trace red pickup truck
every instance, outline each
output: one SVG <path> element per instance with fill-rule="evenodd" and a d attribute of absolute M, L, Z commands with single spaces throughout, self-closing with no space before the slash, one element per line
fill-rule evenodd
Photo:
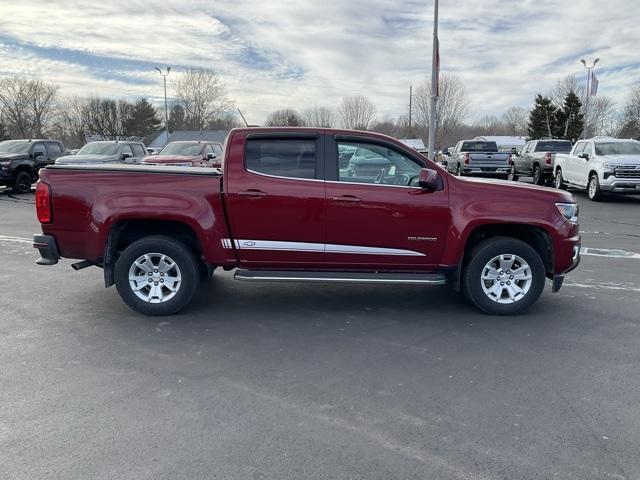
<path fill-rule="evenodd" d="M 202 277 L 212 274 L 213 268 L 236 269 L 235 279 L 247 281 L 347 282 L 438 285 L 446 283 L 463 292 L 480 309 L 489 314 L 518 314 L 533 304 L 541 294 L 547 277 L 553 281 L 553 291 L 560 289 L 565 274 L 578 265 L 580 246 L 576 202 L 569 193 L 536 186 L 456 177 L 393 138 L 368 132 L 302 128 L 244 128 L 231 131 L 227 140 L 223 169 L 133 165 L 49 166 L 41 172 L 36 191 L 36 208 L 43 234 L 34 236 L 34 247 L 40 251 L 39 265 L 54 265 L 61 257 L 83 260 L 71 266 L 78 269 L 94 265 L 103 268 L 106 287 L 115 284 L 123 300 L 136 311 L 150 315 L 166 315 L 179 311 L 190 302 Z"/>

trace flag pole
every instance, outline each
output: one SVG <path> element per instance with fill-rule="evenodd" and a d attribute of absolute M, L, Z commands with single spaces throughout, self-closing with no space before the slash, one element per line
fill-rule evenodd
<path fill-rule="evenodd" d="M 438 95 L 439 54 L 438 35 L 438 0 L 435 0 L 434 11 L 433 40 L 432 61 L 431 96 L 429 122 L 428 149 L 428 158 L 435 161 L 435 151 L 436 119 L 436 106 Z"/>

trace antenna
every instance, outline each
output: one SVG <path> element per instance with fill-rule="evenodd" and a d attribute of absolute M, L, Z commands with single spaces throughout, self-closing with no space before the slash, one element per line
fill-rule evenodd
<path fill-rule="evenodd" d="M 244 116 L 240 110 L 238 106 L 237 109 L 242 119 L 245 124 L 246 128 L 247 127 L 249 126 Z"/>

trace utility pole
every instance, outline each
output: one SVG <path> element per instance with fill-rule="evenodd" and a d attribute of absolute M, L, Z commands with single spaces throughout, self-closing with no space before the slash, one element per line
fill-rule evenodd
<path fill-rule="evenodd" d="M 164 88 L 164 93 L 165 115 L 165 127 L 166 131 L 167 143 L 169 143 L 169 136 L 170 138 L 168 119 L 168 107 L 167 94 L 166 77 L 170 74 L 171 67 L 167 67 L 166 73 L 163 73 L 159 67 L 154 68 L 158 71 L 163 78 Z"/>
<path fill-rule="evenodd" d="M 433 38 L 432 63 L 431 96 L 429 123 L 428 152 L 428 158 L 435 161 L 435 153 L 436 117 L 436 107 L 438 95 L 439 54 L 438 37 L 438 0 L 435 0 L 434 11 Z"/>
<path fill-rule="evenodd" d="M 409 137 L 412 137 L 412 85 L 410 85 L 409 96 L 409 125 L 408 123 L 409 129 Z"/>
<path fill-rule="evenodd" d="M 600 59 L 596 58 L 591 66 L 589 67 L 584 59 L 580 60 L 583 65 L 587 71 L 587 83 L 585 99 L 584 110 L 583 139 L 586 139 L 588 127 L 588 109 L 589 97 L 591 93 L 592 72 L 596 65 Z"/>

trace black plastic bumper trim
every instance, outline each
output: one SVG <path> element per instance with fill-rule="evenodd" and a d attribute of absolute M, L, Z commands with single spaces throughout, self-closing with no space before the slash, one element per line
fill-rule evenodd
<path fill-rule="evenodd" d="M 33 240 L 33 247 L 39 250 L 41 257 L 35 261 L 39 265 L 44 265 L 48 266 L 57 264 L 60 258 L 61 258 L 56 243 L 55 238 L 49 235 L 34 235 Z"/>

